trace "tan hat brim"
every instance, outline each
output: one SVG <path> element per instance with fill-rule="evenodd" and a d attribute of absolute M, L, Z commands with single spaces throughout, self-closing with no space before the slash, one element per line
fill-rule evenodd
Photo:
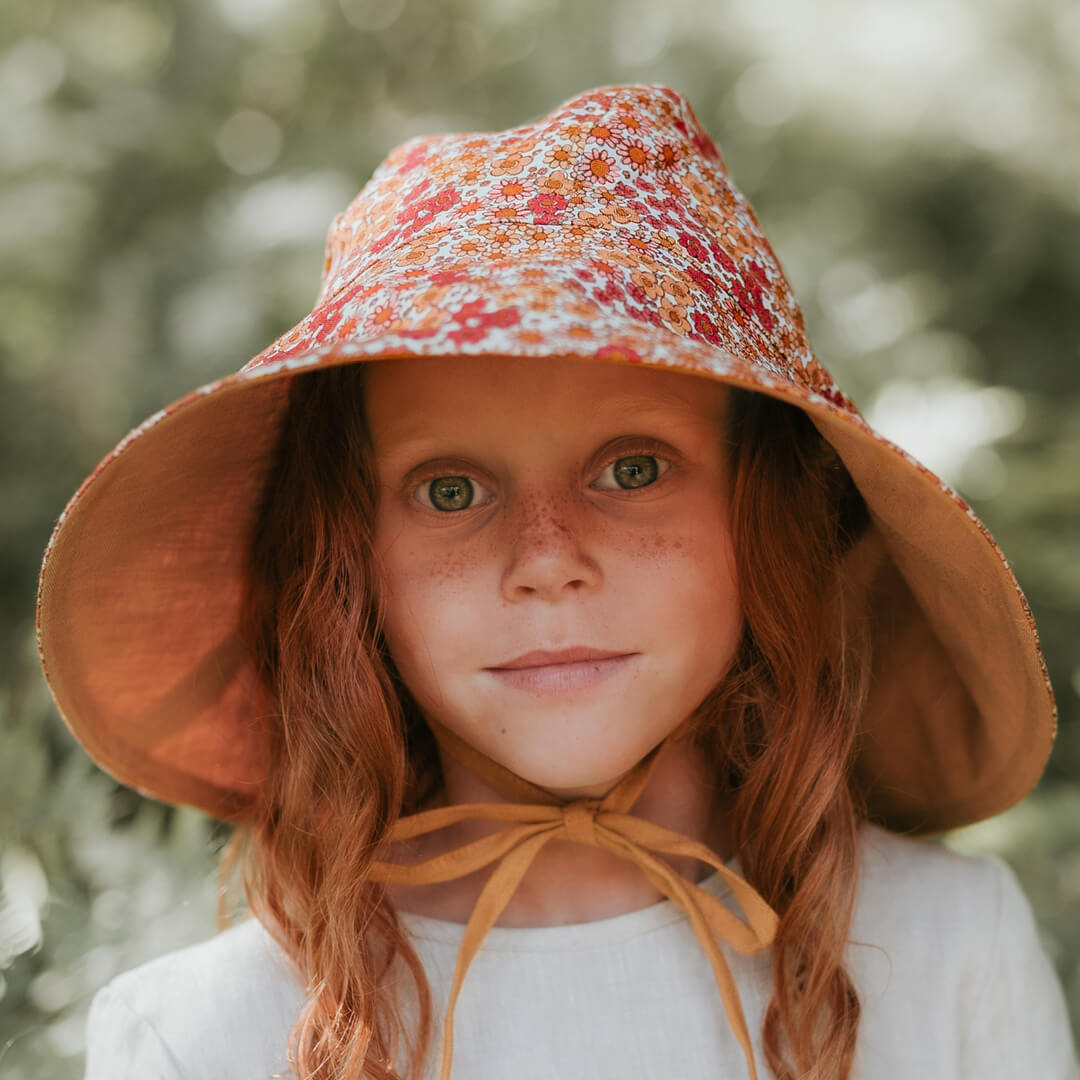
<path fill-rule="evenodd" d="M 197 806 L 224 820 L 242 817 L 267 768 L 267 709 L 238 633 L 244 553 L 293 373 L 332 365 L 416 355 L 505 355 L 507 351 L 388 333 L 248 368 L 187 394 L 135 429 L 101 462 L 72 498 L 54 530 L 41 571 L 37 613 L 39 653 L 60 714 L 97 762 L 119 780 L 154 798 Z M 847 560 L 846 583 L 867 611 L 874 638 L 872 687 L 858 769 L 875 817 L 892 829 L 924 834 L 963 825 L 1004 810 L 1029 792 L 1045 767 L 1056 731 L 1056 709 L 1030 610 L 1002 553 L 967 504 L 930 471 L 876 432 L 859 416 L 777 372 L 765 371 L 714 346 L 630 319 L 610 316 L 592 338 L 549 327 L 541 341 L 514 354 L 637 363 L 714 379 L 768 394 L 802 407 L 841 456 L 870 509 L 871 527 Z"/>

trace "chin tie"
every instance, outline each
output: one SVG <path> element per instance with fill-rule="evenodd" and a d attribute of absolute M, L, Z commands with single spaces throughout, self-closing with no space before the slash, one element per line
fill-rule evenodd
<path fill-rule="evenodd" d="M 539 851 L 553 839 L 600 847 L 637 864 L 656 888 L 686 911 L 695 933 L 710 962 L 731 1029 L 745 1054 L 750 1080 L 758 1080 L 750 1037 L 733 975 L 716 939 L 721 939 L 742 956 L 754 954 L 772 945 L 779 917 L 749 883 L 729 869 L 713 851 L 697 841 L 628 813 L 646 784 L 663 743 L 658 744 L 602 798 L 567 801 L 526 780 L 479 751 L 434 720 L 427 721 L 443 750 L 506 798 L 517 801 L 455 804 L 399 818 L 391 833 L 392 840 L 407 840 L 474 817 L 509 823 L 509 827 L 413 865 L 379 861 L 372 864 L 371 879 L 386 884 L 429 884 L 451 880 L 497 863 L 481 891 L 465 929 L 456 964 L 444 1022 L 440 1080 L 450 1080 L 453 1043 L 453 1011 L 470 963 Z M 746 923 L 701 887 L 688 881 L 654 853 L 695 858 L 715 868 L 732 890 L 746 916 Z"/>

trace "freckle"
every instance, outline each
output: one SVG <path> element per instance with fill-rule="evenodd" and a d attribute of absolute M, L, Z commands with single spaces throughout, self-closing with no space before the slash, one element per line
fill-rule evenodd
<path fill-rule="evenodd" d="M 671 542 L 665 535 L 659 533 L 644 539 L 641 548 L 642 557 L 655 558 L 660 558 L 665 554 L 669 547 Z"/>

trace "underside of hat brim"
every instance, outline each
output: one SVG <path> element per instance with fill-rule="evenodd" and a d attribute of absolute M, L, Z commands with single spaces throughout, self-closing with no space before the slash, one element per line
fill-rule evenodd
<path fill-rule="evenodd" d="M 390 333 L 253 367 L 193 390 L 134 429 L 104 458 L 67 504 L 46 550 L 38 591 L 38 645 L 45 673 L 61 716 L 94 759 L 115 778 L 153 798 L 196 806 L 226 821 L 243 818 L 269 768 L 267 728 L 273 717 L 238 631 L 246 547 L 285 407 L 287 380 L 296 373 L 340 364 L 451 353 L 447 343 L 417 343 Z M 1056 707 L 1029 607 L 1001 551 L 968 505 L 930 470 L 868 426 L 862 417 L 778 373 L 766 372 L 707 344 L 628 319 L 620 337 L 617 319 L 608 319 L 600 341 L 545 339 L 529 355 L 630 363 L 709 378 L 771 395 L 803 408 L 841 456 L 867 503 L 872 524 L 849 558 L 844 576 L 854 602 L 864 604 L 873 637 L 873 675 L 856 770 L 874 819 L 897 831 L 928 834 L 978 821 L 1008 808 L 1030 791 L 1045 767 L 1056 732 Z M 457 344 L 453 355 L 504 356 L 488 339 L 482 349 Z"/>

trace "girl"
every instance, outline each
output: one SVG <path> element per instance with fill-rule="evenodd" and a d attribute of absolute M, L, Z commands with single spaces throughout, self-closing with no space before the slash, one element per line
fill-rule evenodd
<path fill-rule="evenodd" d="M 542 1077 L 1077 1078 L 1077 1063 L 1061 989 L 1013 873 L 999 857 L 965 858 L 914 838 L 982 819 L 1011 806 L 1033 788 L 1051 751 L 1056 713 L 1029 609 L 998 548 L 968 507 L 923 466 L 871 430 L 809 350 L 799 309 L 755 217 L 684 96 L 662 85 L 627 85 L 587 91 L 535 122 L 503 132 L 417 138 L 395 148 L 330 231 L 321 293 L 311 314 L 242 369 L 171 404 L 125 438 L 75 494 L 49 542 L 38 597 L 40 654 L 58 706 L 77 737 L 112 775 L 156 798 L 197 806 L 237 826 L 222 864 L 223 882 L 241 880 L 252 919 L 116 978 L 93 999 L 86 1078 L 525 1078 Z"/>

